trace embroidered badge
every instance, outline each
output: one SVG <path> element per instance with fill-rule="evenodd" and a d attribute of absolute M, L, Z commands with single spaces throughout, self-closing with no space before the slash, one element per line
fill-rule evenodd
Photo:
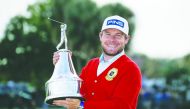
<path fill-rule="evenodd" d="M 118 69 L 117 68 L 113 68 L 110 70 L 109 71 L 106 76 L 105 79 L 109 81 L 112 81 L 117 74 L 118 73 Z"/>

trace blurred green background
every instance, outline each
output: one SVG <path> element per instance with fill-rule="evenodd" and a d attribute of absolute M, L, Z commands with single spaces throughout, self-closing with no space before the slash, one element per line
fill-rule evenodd
<path fill-rule="evenodd" d="M 119 3 L 109 4 L 99 7 L 95 3 L 90 0 L 47 0 L 45 1 L 41 1 L 29 6 L 28 9 L 29 15 L 25 16 L 16 16 L 10 20 L 6 28 L 5 33 L 0 42 L 0 108 L 5 109 L 11 109 L 15 108 L 24 109 L 29 109 L 41 108 L 45 109 L 50 108 L 56 108 L 44 104 L 45 94 L 45 82 L 51 77 L 54 67 L 52 63 L 52 58 L 53 54 L 56 50 L 56 46 L 60 40 L 60 25 L 47 19 L 49 17 L 67 24 L 67 29 L 68 47 L 73 53 L 72 57 L 76 71 L 80 74 L 80 70 L 90 58 L 96 57 L 101 54 L 101 50 L 98 36 L 101 29 L 102 23 L 105 17 L 116 14 L 125 17 L 129 21 L 130 33 L 131 37 L 135 31 L 135 16 L 133 11 Z M 139 96 L 138 109 L 189 109 L 190 107 L 190 54 L 180 58 L 172 59 L 160 59 L 150 58 L 143 54 L 137 54 L 131 53 L 130 48 L 131 48 L 130 43 L 125 48 L 126 53 L 137 62 L 141 69 L 143 77 L 143 87 Z"/>

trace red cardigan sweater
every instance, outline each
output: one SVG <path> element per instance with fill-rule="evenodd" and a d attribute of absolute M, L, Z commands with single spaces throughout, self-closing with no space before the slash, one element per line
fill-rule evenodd
<path fill-rule="evenodd" d="M 95 58 L 89 61 L 87 65 L 83 68 L 80 76 L 83 81 L 81 87 L 80 92 L 83 96 L 85 98 L 84 109 L 136 109 L 137 101 L 138 101 L 138 97 L 141 87 L 141 74 L 139 69 L 137 65 L 129 58 L 125 55 L 123 55 L 118 59 L 114 62 L 105 70 L 98 77 L 97 74 L 97 70 L 99 63 L 99 58 Z"/>

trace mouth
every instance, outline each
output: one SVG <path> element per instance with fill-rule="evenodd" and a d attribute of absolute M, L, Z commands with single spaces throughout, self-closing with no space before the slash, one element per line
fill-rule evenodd
<path fill-rule="evenodd" d="M 109 48 L 107 49 L 112 51 L 117 47 L 114 45 L 108 45 L 107 47 Z"/>

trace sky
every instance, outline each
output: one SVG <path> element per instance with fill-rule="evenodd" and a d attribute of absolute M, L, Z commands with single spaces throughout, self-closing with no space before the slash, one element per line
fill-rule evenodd
<path fill-rule="evenodd" d="M 132 44 L 131 48 L 133 52 L 137 53 L 141 53 L 146 55 L 151 58 L 179 58 L 184 56 L 190 53 L 190 12 L 188 12 L 190 9 L 190 0 L 92 0 L 97 2 L 98 6 L 102 6 L 108 3 L 121 3 L 129 8 L 135 15 L 135 19 L 136 27 L 133 36 Z M 0 2 L 0 37 L 5 29 L 6 25 L 13 16 L 18 15 L 25 15 L 28 4 L 33 4 L 37 0 L 5 0 Z"/>

